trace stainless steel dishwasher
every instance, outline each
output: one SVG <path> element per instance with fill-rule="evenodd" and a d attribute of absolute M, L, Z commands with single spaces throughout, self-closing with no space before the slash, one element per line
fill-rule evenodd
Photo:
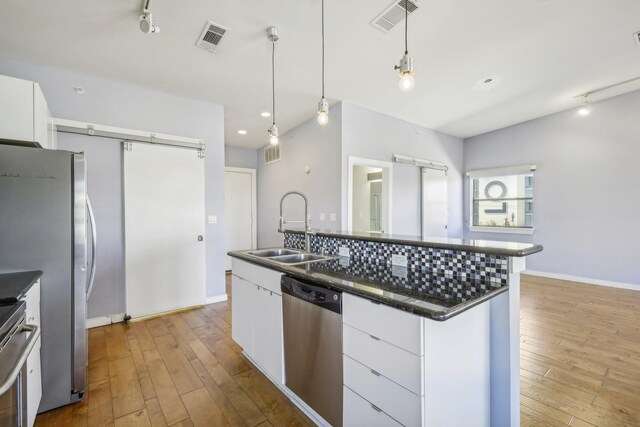
<path fill-rule="evenodd" d="M 285 361 L 285 385 L 333 427 L 342 427 L 343 404 L 342 316 L 342 293 L 316 286 L 284 275 L 280 283 L 283 294 L 284 353 Z"/>

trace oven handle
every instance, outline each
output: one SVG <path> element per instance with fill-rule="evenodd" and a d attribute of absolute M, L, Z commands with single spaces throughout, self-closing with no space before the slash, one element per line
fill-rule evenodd
<path fill-rule="evenodd" d="M 25 345 L 13 367 L 0 387 L 0 396 L 2 395 L 12 387 L 28 357 L 41 334 L 39 326 L 27 324 L 22 327 L 21 332 L 31 332 L 31 333 Z"/>

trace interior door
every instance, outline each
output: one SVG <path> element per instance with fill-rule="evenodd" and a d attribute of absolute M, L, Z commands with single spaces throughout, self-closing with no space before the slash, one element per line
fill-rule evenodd
<path fill-rule="evenodd" d="M 447 175 L 445 171 L 427 168 L 422 168 L 422 237 L 448 237 L 448 196 Z"/>
<path fill-rule="evenodd" d="M 205 286 L 205 246 L 204 242 L 205 220 L 204 197 L 204 160 L 199 158 L 196 150 L 139 143 L 124 143 L 131 148 L 124 150 L 125 234 L 126 288 L 126 308 L 128 316 L 137 317 L 204 304 L 206 292 Z"/>
<path fill-rule="evenodd" d="M 255 202 L 254 197 L 255 191 L 252 170 L 230 169 L 225 170 L 225 192 L 226 202 L 225 207 L 226 217 L 226 248 L 227 252 L 236 250 L 251 249 L 255 248 L 254 223 L 253 217 L 255 208 L 254 204 Z M 227 256 L 226 263 L 226 270 L 231 270 L 231 257 Z"/>

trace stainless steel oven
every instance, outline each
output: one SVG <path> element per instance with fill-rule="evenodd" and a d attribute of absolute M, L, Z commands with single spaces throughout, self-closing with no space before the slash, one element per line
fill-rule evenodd
<path fill-rule="evenodd" d="M 36 326 L 25 324 L 25 303 L 21 302 L 13 305 L 0 306 L 0 382 L 0 427 L 21 427 L 26 426 L 27 402 L 27 385 L 26 360 L 40 335 L 40 329 Z"/>

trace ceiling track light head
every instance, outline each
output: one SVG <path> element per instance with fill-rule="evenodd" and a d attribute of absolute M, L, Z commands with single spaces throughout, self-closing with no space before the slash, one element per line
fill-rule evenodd
<path fill-rule="evenodd" d="M 145 9 L 139 17 L 140 23 L 140 30 L 144 33 L 148 34 L 155 33 L 159 33 L 160 29 L 158 25 L 154 21 L 151 12 Z"/>
<path fill-rule="evenodd" d="M 279 40 L 279 36 L 277 27 L 273 26 L 272 26 L 267 29 L 267 36 L 269 40 L 275 43 L 275 42 Z"/>

